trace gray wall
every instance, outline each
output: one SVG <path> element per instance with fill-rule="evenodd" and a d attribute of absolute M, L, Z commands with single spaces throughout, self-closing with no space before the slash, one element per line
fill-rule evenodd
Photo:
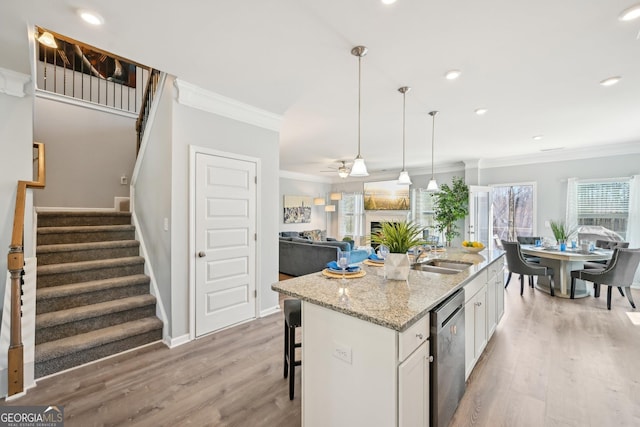
<path fill-rule="evenodd" d="M 11 238 L 13 223 L 17 185 L 17 180 L 32 180 L 32 116 L 33 96 L 29 95 L 21 98 L 0 93 L 0 201 L 0 249 L 0 295 L 4 296 L 7 273 L 7 256 Z M 28 237 L 32 233 L 27 233 L 25 237 L 25 252 L 29 246 L 29 252 L 33 249 Z M 32 207 L 31 203 L 27 203 L 27 211 L 31 211 Z M 28 190 L 28 192 L 34 192 L 42 190 Z"/>
<path fill-rule="evenodd" d="M 508 184 L 528 182 L 537 182 L 537 229 L 533 232 L 538 235 L 553 237 L 550 229 L 545 227 L 545 221 L 552 220 L 564 220 L 566 213 L 567 178 L 589 179 L 596 178 L 629 177 L 640 172 L 640 154 L 606 157 L 604 152 L 602 157 L 589 159 L 571 160 L 525 165 L 510 166 L 480 169 L 480 185 Z"/>
<path fill-rule="evenodd" d="M 189 216 L 189 146 L 192 145 L 261 159 L 261 204 L 257 207 L 259 219 L 258 268 L 257 287 L 260 297 L 260 310 L 267 310 L 278 306 L 278 294 L 271 290 L 270 286 L 278 280 L 278 255 L 277 251 L 278 215 L 273 214 L 279 210 L 279 134 L 275 132 L 178 104 L 174 103 L 173 119 L 172 176 L 172 240 L 171 244 L 173 336 L 178 336 L 188 332 L 189 320 L 188 314 L 189 302 L 188 282 L 189 272 L 189 224 L 192 219 Z"/>
<path fill-rule="evenodd" d="M 171 169 L 172 165 L 171 150 L 173 91 L 172 79 L 168 78 L 158 99 L 158 105 L 152 125 L 148 130 L 148 142 L 144 150 L 141 154 L 141 162 L 135 182 L 133 196 L 134 209 L 140 228 L 139 233 L 143 236 L 148 258 L 146 262 L 152 266 L 162 304 L 168 319 L 172 319 L 171 242 L 171 233 L 164 230 L 164 218 L 168 219 L 171 225 Z M 172 322 L 169 322 L 168 329 L 165 333 L 169 336 L 174 336 Z M 188 278 L 184 278 L 180 283 L 186 283 Z"/>
<path fill-rule="evenodd" d="M 120 178 L 124 173 L 130 181 L 136 155 L 135 119 L 45 98 L 36 98 L 34 109 L 34 137 L 36 141 L 45 143 L 47 152 L 47 184 L 45 189 L 34 194 L 34 204 L 39 207 L 65 207 L 114 208 L 114 197 L 129 197 L 129 185 L 120 185 Z"/>
<path fill-rule="evenodd" d="M 327 183 L 281 177 L 279 180 L 280 186 L 279 209 L 278 213 L 279 231 L 302 231 L 316 229 L 327 229 L 328 236 L 331 237 L 335 235 L 335 229 L 331 227 L 332 218 L 338 213 L 336 212 L 329 214 L 329 223 L 326 225 L 327 216 L 323 206 L 318 206 L 312 205 L 311 223 L 287 224 L 283 223 L 283 203 L 285 195 L 306 196 L 314 198 L 319 197 L 323 197 L 327 201 L 331 188 L 331 184 Z"/>

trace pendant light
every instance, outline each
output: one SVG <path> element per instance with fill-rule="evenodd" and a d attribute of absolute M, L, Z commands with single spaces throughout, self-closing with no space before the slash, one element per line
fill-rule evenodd
<path fill-rule="evenodd" d="M 358 152 L 351 169 L 350 176 L 355 177 L 365 177 L 369 175 L 364 160 L 361 156 L 361 79 L 361 63 L 362 57 L 366 55 L 369 50 L 363 46 L 356 46 L 351 50 L 351 54 L 358 57 L 358 132 L 357 136 L 358 142 Z"/>
<path fill-rule="evenodd" d="M 431 178 L 429 182 L 427 187 L 427 191 L 432 192 L 438 192 L 439 188 L 434 175 L 434 149 L 435 127 L 435 117 L 438 111 L 432 111 L 428 114 L 432 116 L 432 144 L 431 173 Z"/>
<path fill-rule="evenodd" d="M 403 156 L 402 165 L 402 169 L 399 176 L 398 180 L 398 184 L 405 185 L 411 185 L 412 183 L 409 175 L 405 168 L 406 144 L 405 136 L 406 130 L 406 93 L 412 89 L 409 87 L 405 86 L 398 89 L 399 92 L 403 94 L 403 135 L 402 139 L 403 145 L 403 150 L 402 154 Z"/>

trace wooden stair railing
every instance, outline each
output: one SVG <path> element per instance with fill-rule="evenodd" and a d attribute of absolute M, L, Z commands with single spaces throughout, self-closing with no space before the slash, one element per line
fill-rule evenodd
<path fill-rule="evenodd" d="M 44 144 L 35 142 L 32 146 L 38 150 L 37 159 L 38 163 L 37 170 L 37 181 L 18 181 L 17 188 L 16 201 L 11 242 L 8 255 L 8 269 L 10 274 L 11 286 L 10 344 L 8 352 L 8 396 L 23 392 L 24 387 L 24 365 L 21 320 L 21 300 L 22 276 L 24 272 L 24 256 L 23 241 L 26 192 L 27 188 L 45 188 L 45 155 Z"/>
<path fill-rule="evenodd" d="M 141 102 L 142 102 L 136 123 L 137 141 L 136 153 L 138 153 L 142 142 L 142 138 L 146 127 L 147 120 L 149 116 L 150 110 L 160 78 L 160 71 L 155 69 L 150 69 L 150 73 Z"/>

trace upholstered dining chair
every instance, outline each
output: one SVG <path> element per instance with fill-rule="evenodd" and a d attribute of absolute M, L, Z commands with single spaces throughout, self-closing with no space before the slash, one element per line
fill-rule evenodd
<path fill-rule="evenodd" d="M 524 275 L 528 275 L 530 278 L 529 284 L 533 285 L 533 276 L 548 276 L 550 280 L 550 292 L 551 296 L 555 296 L 554 285 L 553 269 L 533 262 L 526 261 L 522 255 L 519 242 L 510 242 L 502 239 L 502 245 L 506 253 L 506 258 L 510 273 L 516 273 L 520 275 L 520 279 L 521 289 L 520 294 L 523 295 L 524 285 Z M 508 284 L 505 284 L 505 288 L 509 285 Z"/>
<path fill-rule="evenodd" d="M 596 288 L 594 293 L 596 297 L 599 296 L 599 288 L 602 284 L 608 286 L 607 293 L 607 309 L 611 310 L 611 305 L 612 287 L 618 287 L 622 294 L 622 287 L 626 292 L 627 298 L 634 309 L 636 308 L 630 289 L 633 282 L 633 278 L 640 263 L 640 249 L 615 248 L 611 259 L 608 265 L 603 269 L 591 269 L 575 270 L 571 272 L 571 278 L 570 297 L 572 300 L 575 296 L 575 280 L 579 279 L 592 282 Z"/>
<path fill-rule="evenodd" d="M 606 240 L 596 240 L 595 247 L 599 248 L 612 250 L 617 247 L 620 248 L 629 248 L 629 242 L 618 241 Z M 605 268 L 609 261 L 588 261 L 584 263 L 583 269 L 600 269 Z"/>

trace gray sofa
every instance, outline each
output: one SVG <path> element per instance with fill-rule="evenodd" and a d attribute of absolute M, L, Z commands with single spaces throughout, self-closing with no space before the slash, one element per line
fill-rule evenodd
<path fill-rule="evenodd" d="M 299 276 L 321 271 L 325 268 L 326 264 L 337 259 L 338 249 L 346 251 L 352 250 L 348 242 L 336 241 L 313 241 L 308 239 L 293 237 L 279 237 L 279 272 L 293 276 Z M 353 263 L 360 262 L 367 258 L 368 254 L 367 250 L 353 250 L 351 262 Z"/>

